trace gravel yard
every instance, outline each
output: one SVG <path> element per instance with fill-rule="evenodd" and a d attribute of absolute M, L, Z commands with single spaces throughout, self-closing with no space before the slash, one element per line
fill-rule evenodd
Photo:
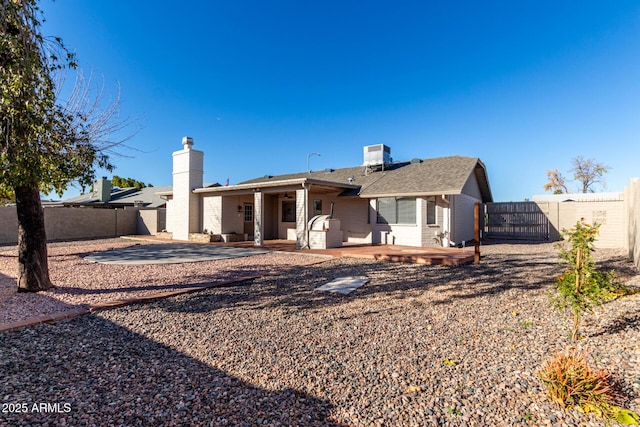
<path fill-rule="evenodd" d="M 346 258 L 320 262 L 315 257 L 278 253 L 203 263 L 150 266 L 128 275 L 131 267 L 84 265 L 78 255 L 126 243 L 117 240 L 50 246 L 52 279 L 59 287 L 54 291 L 36 295 L 0 295 L 0 317 L 33 298 L 37 303 L 84 304 L 89 297 L 114 299 L 143 287 L 144 291 L 256 274 L 263 277 L 228 286 L 100 312 L 66 321 L 0 333 L 1 404 L 0 425 L 173 425 L 461 426 L 604 426 L 604 422 L 592 415 L 563 411 L 547 402 L 535 373 L 543 361 L 569 345 L 569 321 L 552 311 L 547 298 L 554 278 L 562 269 L 552 244 L 526 245 L 505 244 L 482 246 L 483 258 L 479 266 L 446 267 L 390 263 Z M 611 371 L 626 399 L 619 404 L 640 413 L 640 293 L 607 303 L 585 319 L 583 332 L 586 338 L 577 345 L 588 350 L 595 365 Z M 621 281 L 638 285 L 638 277 L 622 251 L 604 250 L 595 254 L 601 266 L 617 270 Z M 368 276 L 371 281 L 348 296 L 316 292 L 312 289 L 340 276 Z M 11 247 L 0 251 L 0 281 L 11 282 Z"/>
<path fill-rule="evenodd" d="M 218 283 L 241 277 L 265 275 L 284 267 L 300 266 L 321 261 L 326 258 L 299 254 L 274 253 L 213 261 L 177 264 L 141 265 L 110 265 L 88 262 L 83 259 L 87 255 L 112 249 L 154 244 L 149 242 L 143 243 L 121 239 L 52 243 L 48 246 L 50 277 L 56 288 L 49 291 L 32 294 L 17 293 L 16 275 L 17 267 L 17 250 L 15 246 L 0 250 L 0 324 L 13 322 L 32 316 L 52 314 L 77 306 L 94 305 L 110 301 L 132 298 L 204 284 Z"/>

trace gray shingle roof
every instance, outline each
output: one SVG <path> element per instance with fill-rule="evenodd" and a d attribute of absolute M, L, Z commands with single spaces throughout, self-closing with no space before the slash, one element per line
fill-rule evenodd
<path fill-rule="evenodd" d="M 257 178 L 239 183 L 238 185 L 289 180 L 305 178 L 344 184 L 351 183 L 360 187 L 358 191 L 345 193 L 345 195 L 358 195 L 362 197 L 375 197 L 409 195 L 423 195 L 460 194 L 470 177 L 474 174 L 478 180 L 484 202 L 493 201 L 484 164 L 477 158 L 458 156 L 451 156 L 438 158 L 424 159 L 419 162 L 400 162 L 394 163 L 384 170 L 372 171 L 368 170 L 363 166 L 331 170 L 263 177 Z"/>
<path fill-rule="evenodd" d="M 166 205 L 166 201 L 154 193 L 171 190 L 172 186 L 162 186 L 160 187 L 147 187 L 142 189 L 132 188 L 113 188 L 111 194 L 111 199 L 105 204 L 108 206 L 133 206 L 135 202 L 142 201 L 145 207 L 160 207 Z M 82 205 L 92 206 L 106 205 L 100 202 L 96 191 L 85 194 L 64 200 L 60 202 L 64 205 Z"/>

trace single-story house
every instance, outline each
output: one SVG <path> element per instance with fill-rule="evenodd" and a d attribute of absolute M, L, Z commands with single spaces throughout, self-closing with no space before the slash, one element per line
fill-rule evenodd
<path fill-rule="evenodd" d="M 485 164 L 478 158 L 455 156 L 397 162 L 391 160 L 389 147 L 381 144 L 364 147 L 363 165 L 347 168 L 304 172 L 293 174 L 259 177 L 233 185 L 210 187 L 202 186 L 204 152 L 192 148 L 193 140 L 185 136 L 182 149 L 173 153 L 173 189 L 157 193 L 167 200 L 167 229 L 175 240 L 189 240 L 191 233 L 207 233 L 225 236 L 232 235 L 251 240 L 259 247 L 266 240 L 278 239 L 295 240 L 300 249 L 319 244 L 328 247 L 340 246 L 344 242 L 422 246 L 454 246 L 474 239 L 474 206 L 476 202 L 485 203 L 493 201 Z"/>

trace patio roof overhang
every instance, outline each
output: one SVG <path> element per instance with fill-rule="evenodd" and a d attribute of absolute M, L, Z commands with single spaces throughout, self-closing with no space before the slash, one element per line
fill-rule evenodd
<path fill-rule="evenodd" d="M 208 195 L 228 195 L 251 194 L 256 192 L 271 193 L 277 193 L 285 191 L 294 191 L 300 189 L 306 188 L 316 193 L 332 193 L 341 192 L 345 190 L 357 190 L 360 186 L 349 184 L 344 184 L 335 182 L 306 178 L 297 178 L 295 179 L 272 181 L 265 181 L 227 186 L 195 189 L 193 192 L 197 194 Z M 171 193 L 162 195 L 171 195 Z"/>

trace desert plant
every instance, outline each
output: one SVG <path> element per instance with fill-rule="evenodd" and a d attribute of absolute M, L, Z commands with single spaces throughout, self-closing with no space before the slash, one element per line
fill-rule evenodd
<path fill-rule="evenodd" d="M 586 353 L 573 350 L 558 353 L 554 358 L 544 363 L 542 367 L 536 374 L 546 387 L 548 399 L 567 409 L 577 409 L 584 412 L 592 412 L 608 420 L 616 420 L 625 424 L 637 425 L 639 420 L 637 414 L 615 405 L 615 400 L 620 397 L 614 389 L 614 384 L 609 374 L 604 369 L 595 369 L 589 366 Z"/>
<path fill-rule="evenodd" d="M 567 247 L 562 242 L 558 246 L 560 250 L 559 257 L 568 263 L 570 267 L 557 278 L 555 285 L 556 293 L 552 295 L 552 301 L 559 310 L 571 309 L 573 316 L 573 324 L 572 337 L 574 341 L 579 339 L 579 327 L 581 316 L 584 312 L 591 311 L 594 306 L 614 297 L 614 271 L 602 272 L 595 269 L 595 262 L 592 254 L 595 249 L 594 243 L 599 230 L 599 224 L 586 224 L 582 218 L 571 230 L 563 229 L 563 235 L 571 247 Z"/>

